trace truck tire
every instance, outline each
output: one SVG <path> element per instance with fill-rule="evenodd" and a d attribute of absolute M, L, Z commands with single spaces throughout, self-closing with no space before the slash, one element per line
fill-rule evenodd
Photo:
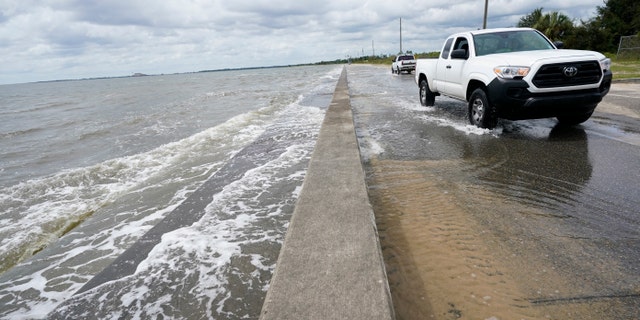
<path fill-rule="evenodd" d="M 393 67 L 391 67 L 391 70 L 392 74 L 395 74 L 395 71 Z"/>
<path fill-rule="evenodd" d="M 424 79 L 420 81 L 419 92 L 420 102 L 422 106 L 433 106 L 435 103 L 435 95 L 429 88 L 427 81 Z"/>
<path fill-rule="evenodd" d="M 576 125 L 582 123 L 586 121 L 590 118 L 593 113 L 594 112 L 591 112 L 586 114 L 570 115 L 558 116 L 557 119 L 560 124 L 564 126 L 571 126 Z"/>
<path fill-rule="evenodd" d="M 469 100 L 468 116 L 470 123 L 478 127 L 482 128 L 491 129 L 495 128 L 497 121 L 494 108 L 490 104 L 487 97 L 486 93 L 483 89 L 479 88 L 473 91 Z"/>

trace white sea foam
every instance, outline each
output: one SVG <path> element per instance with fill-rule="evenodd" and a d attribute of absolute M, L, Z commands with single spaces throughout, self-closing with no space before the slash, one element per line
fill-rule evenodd
<path fill-rule="evenodd" d="M 437 124 L 439 126 L 450 127 L 456 130 L 464 133 L 478 135 L 496 134 L 496 132 L 489 129 L 485 129 L 466 123 L 462 123 L 456 120 L 435 114 L 437 107 L 433 106 L 426 107 L 422 106 L 416 101 L 402 101 L 398 103 L 402 109 L 419 113 L 418 117 L 424 121 Z"/>
<path fill-rule="evenodd" d="M 117 201 L 125 194 L 138 193 L 142 194 L 148 189 L 156 188 L 153 183 L 165 184 L 179 184 L 189 176 L 208 175 L 221 166 L 223 161 L 231 157 L 263 132 L 269 115 L 264 109 L 259 112 L 246 114 L 231 119 L 223 125 L 209 129 L 188 138 L 161 147 L 143 154 L 108 161 L 93 167 L 69 170 L 47 178 L 25 182 L 10 188 L 11 192 L 3 191 L 0 205 L 12 209 L 1 217 L 0 232 L 3 236 L 0 248 L 5 262 L 13 258 L 11 252 L 22 250 L 22 259 L 29 257 L 30 253 L 57 240 L 64 226 L 54 229 L 49 227 L 58 222 L 69 224 L 74 223 L 74 219 L 84 219 L 83 214 L 92 211 L 101 211 L 101 207 Z M 89 277 L 80 275 L 46 279 L 42 274 L 51 272 L 85 252 L 109 252 L 109 256 L 114 257 L 126 249 L 126 244 L 134 241 L 172 210 L 194 190 L 197 185 L 184 187 L 177 191 L 164 209 L 152 209 L 141 218 L 139 210 L 118 212 L 113 218 L 115 223 L 110 227 L 74 240 L 74 248 L 58 254 L 56 262 L 37 273 L 26 275 L 19 279 L 0 279 L 8 282 L 0 282 L 0 296 L 19 298 L 19 293 L 26 290 L 34 290 L 39 293 L 39 298 L 19 309 L 13 315 L 20 314 L 26 318 L 42 318 L 58 304 L 69 297 L 69 293 L 78 290 Z M 189 172 L 179 170 L 174 174 L 167 173 L 189 161 L 191 156 L 208 162 L 194 163 Z M 100 256 L 88 264 L 104 265 L 105 256 Z M 41 197 L 33 197 L 34 190 L 41 190 Z M 67 290 L 50 289 L 53 283 Z M 24 283 L 16 287 L 15 282 Z M 212 154 L 208 158 L 203 154 Z"/>
<path fill-rule="evenodd" d="M 64 171 L 53 176 L 28 181 L 0 190 L 0 207 L 5 211 L 0 217 L 0 255 L 2 263 L 0 270 L 10 267 L 10 263 L 15 263 L 29 257 L 33 252 L 45 247 L 60 236 L 71 226 L 85 219 L 103 206 L 115 200 L 127 193 L 144 191 L 145 183 L 158 175 L 164 175 L 166 171 L 181 165 L 193 154 L 199 157 L 214 150 L 218 153 L 215 157 L 222 160 L 231 156 L 247 143 L 259 136 L 264 130 L 264 117 L 268 112 L 261 110 L 234 117 L 222 125 L 204 131 L 182 140 L 164 145 L 151 151 L 131 156 L 106 161 L 95 166 Z M 194 168 L 204 173 L 209 171 L 216 163 L 212 162 L 203 167 Z"/>
<path fill-rule="evenodd" d="M 164 144 L 149 151 L 105 161 L 96 165 L 66 170 L 48 177 L 29 180 L 0 190 L 0 208 L 8 207 L 7 214 L 0 214 L 1 239 L 15 238 L 27 256 L 32 249 L 29 238 L 18 233 L 31 233 L 44 238 L 49 245 L 41 254 L 28 259 L 0 276 L 0 318 L 45 318 L 55 308 L 69 299 L 71 295 L 161 219 L 171 212 L 195 190 L 243 148 L 269 129 L 274 139 L 289 143 L 278 157 L 251 170 L 240 180 L 225 188 L 207 210 L 203 220 L 190 227 L 167 234 L 152 256 L 139 267 L 138 273 L 126 279 L 127 285 L 123 290 L 107 294 L 99 291 L 89 291 L 73 300 L 89 299 L 97 311 L 86 311 L 82 314 L 116 319 L 126 313 L 143 318 L 150 314 L 163 314 L 167 305 L 179 305 L 180 297 L 159 294 L 152 288 L 164 287 L 179 294 L 186 290 L 192 294 L 195 301 L 207 301 L 219 306 L 236 299 L 225 282 L 242 280 L 240 285 L 263 293 L 275 259 L 256 250 L 263 242 L 276 247 L 282 239 L 305 173 L 305 162 L 310 155 L 324 112 L 317 104 L 321 101 L 329 102 L 340 69 L 336 68 L 318 79 L 311 79 L 311 93 L 294 94 L 265 91 L 256 103 L 265 107 L 233 117 L 222 124 L 177 141 Z M 44 230 L 58 220 L 68 226 L 75 219 L 85 221 L 59 240 L 59 233 Z M 171 124 L 158 124 L 145 130 L 165 131 Z M 122 305 L 114 308 L 112 295 L 117 295 Z M 241 318 L 244 311 L 226 309 L 226 314 L 237 313 Z M 203 280 L 187 287 L 188 278 Z M 223 312 L 217 307 L 209 310 L 208 314 Z M 239 268 L 252 267 L 246 276 Z M 216 205 L 222 218 L 214 218 Z M 171 270 L 157 270 L 165 266 L 176 268 Z M 32 298 L 26 298 L 23 293 L 28 290 Z M 0 255 L 9 248 L 0 246 Z M 324 98 L 307 99 L 315 94 Z M 219 237 L 210 243 L 212 234 Z M 189 311 L 173 309 L 180 314 Z M 72 312 L 63 305 L 64 312 Z M 178 277 L 176 272 L 187 272 Z"/>
<path fill-rule="evenodd" d="M 360 153 L 362 160 L 366 162 L 370 160 L 376 156 L 381 155 L 385 151 L 383 147 L 376 140 L 371 137 L 367 136 L 365 139 L 365 143 L 360 147 Z"/>
<path fill-rule="evenodd" d="M 233 309 L 234 301 L 245 298 L 237 296 L 238 292 L 230 291 L 229 287 L 245 287 L 247 291 L 266 292 L 268 279 L 274 267 L 278 244 L 282 242 L 293 204 L 298 195 L 306 170 L 300 170 L 311 155 L 319 127 L 325 113 L 317 108 L 301 107 L 294 103 L 282 112 L 282 118 L 290 119 L 275 123 L 267 129 L 267 134 L 277 133 L 277 138 L 285 142 L 294 142 L 284 147 L 278 157 L 247 171 L 241 178 L 226 185 L 221 192 L 215 194 L 211 203 L 206 207 L 204 216 L 192 225 L 164 234 L 161 242 L 149 253 L 148 258 L 138 265 L 135 274 L 120 281 L 126 288 L 115 294 L 120 296 L 122 310 L 113 310 L 116 317 L 123 315 L 124 309 L 132 318 L 167 316 L 166 304 L 177 299 L 177 293 L 186 296 L 196 308 L 206 308 L 206 316 L 215 318 L 229 316 L 237 317 L 250 316 L 250 310 Z M 79 300 L 98 299 L 100 304 L 107 304 L 99 289 L 85 293 Z M 272 246 L 271 253 L 256 251 L 256 247 Z M 187 292 L 183 292 L 185 281 L 195 284 Z M 282 194 L 281 188 L 296 185 L 286 194 Z M 164 288 L 161 294 L 148 288 Z M 271 194 L 280 194 L 275 199 Z"/>
<path fill-rule="evenodd" d="M 165 234 L 161 243 L 155 247 L 144 262 L 139 265 L 136 274 L 145 279 L 164 279 L 165 270 L 180 268 L 187 261 L 198 270 L 190 270 L 197 276 L 199 285 L 194 291 L 198 292 L 195 298 L 201 300 L 203 305 L 208 305 L 217 297 L 217 308 L 208 315 L 224 314 L 226 300 L 233 298 L 226 289 L 229 284 L 229 275 L 227 270 L 233 269 L 232 259 L 248 255 L 250 265 L 254 269 L 251 273 L 258 275 L 262 271 L 272 272 L 273 261 L 267 263 L 261 255 L 256 253 L 251 254 L 243 253 L 243 247 L 252 243 L 269 242 L 281 242 L 283 235 L 258 227 L 264 220 L 281 214 L 281 203 L 265 206 L 261 205 L 260 198 L 276 184 L 291 179 L 291 175 L 278 178 L 278 172 L 283 166 L 287 166 L 293 161 L 300 161 L 310 153 L 309 146 L 290 146 L 279 158 L 260 167 L 248 171 L 243 178 L 226 186 L 223 191 L 216 195 L 212 203 L 207 207 L 205 216 L 194 225 Z M 159 311 L 149 310 L 145 303 L 139 303 L 138 313 L 153 314 Z M 140 301 L 148 301 L 148 296 L 143 293 L 135 298 Z M 172 299 L 168 292 L 164 299 Z M 262 282 L 262 289 L 266 288 L 266 282 Z M 171 286 L 178 285 L 174 283 L 166 283 Z"/>
<path fill-rule="evenodd" d="M 439 126 L 450 127 L 458 131 L 462 132 L 466 134 L 482 135 L 493 134 L 494 132 L 490 129 L 480 128 L 474 125 L 468 124 L 462 124 L 456 121 L 446 118 L 428 115 L 422 115 L 418 117 L 425 121 L 435 123 Z"/>

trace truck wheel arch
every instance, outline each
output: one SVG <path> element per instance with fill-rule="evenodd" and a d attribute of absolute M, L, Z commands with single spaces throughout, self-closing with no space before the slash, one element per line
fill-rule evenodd
<path fill-rule="evenodd" d="M 418 79 L 418 86 L 422 80 L 425 80 L 426 82 L 427 79 L 425 74 L 424 73 L 420 73 Z"/>
<path fill-rule="evenodd" d="M 470 80 L 470 82 L 468 83 L 465 96 L 468 102 L 471 97 L 471 95 L 476 89 L 480 88 L 487 92 L 486 85 L 482 82 L 479 80 Z"/>
<path fill-rule="evenodd" d="M 433 106 L 435 102 L 435 98 L 436 94 L 430 90 L 428 82 L 426 77 L 422 76 L 420 77 L 419 86 L 419 99 L 422 106 Z"/>

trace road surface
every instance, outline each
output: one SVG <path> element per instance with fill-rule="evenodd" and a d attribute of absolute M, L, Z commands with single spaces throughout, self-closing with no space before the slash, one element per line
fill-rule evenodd
<path fill-rule="evenodd" d="M 467 125 L 465 103 L 437 96 L 435 107 L 421 107 L 418 101 L 418 89 L 411 75 L 391 75 L 387 68 L 353 65 L 347 69 L 357 134 L 365 168 L 370 200 L 373 205 L 397 319 L 638 319 L 640 313 L 640 84 L 616 84 L 588 122 L 572 128 L 557 127 L 555 119 L 500 121 L 495 130 L 481 130 Z"/>

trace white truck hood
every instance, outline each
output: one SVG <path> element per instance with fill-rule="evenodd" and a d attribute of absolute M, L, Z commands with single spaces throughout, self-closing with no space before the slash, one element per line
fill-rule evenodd
<path fill-rule="evenodd" d="M 593 51 L 559 49 L 557 50 L 541 50 L 503 53 L 487 55 L 478 57 L 477 58 L 488 62 L 492 62 L 493 65 L 514 66 L 531 66 L 535 64 L 559 63 L 579 61 L 594 60 L 598 61 L 606 57 L 600 53 Z"/>

